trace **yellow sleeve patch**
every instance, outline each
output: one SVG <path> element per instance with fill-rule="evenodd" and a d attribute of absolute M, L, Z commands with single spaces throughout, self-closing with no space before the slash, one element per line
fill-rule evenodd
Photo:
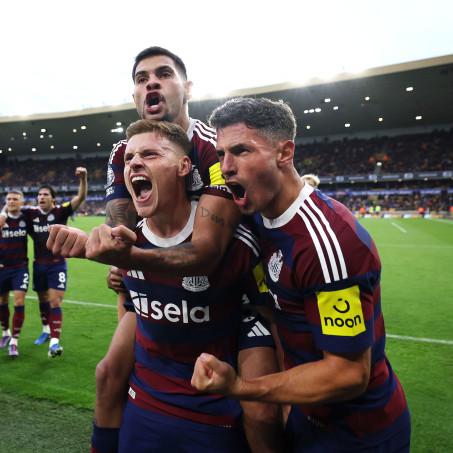
<path fill-rule="evenodd" d="M 224 185 L 225 181 L 222 174 L 220 164 L 218 161 L 217 163 L 213 164 L 209 169 L 210 181 L 210 185 Z"/>
<path fill-rule="evenodd" d="M 265 274 L 261 262 L 260 262 L 254 267 L 253 272 L 258 289 L 260 293 L 265 293 L 269 292 L 265 279 Z"/>
<path fill-rule="evenodd" d="M 70 205 L 70 201 L 66 201 L 68 202 L 63 202 L 62 205 L 64 207 L 66 207 Z"/>
<path fill-rule="evenodd" d="M 321 323 L 322 333 L 326 335 L 347 336 L 356 336 L 366 330 L 360 298 L 360 290 L 358 285 L 352 287 L 336 291 L 324 292 L 317 293 L 317 300 Z"/>

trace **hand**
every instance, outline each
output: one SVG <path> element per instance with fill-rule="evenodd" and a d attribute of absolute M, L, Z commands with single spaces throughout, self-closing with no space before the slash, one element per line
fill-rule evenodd
<path fill-rule="evenodd" d="M 191 381 L 191 385 L 198 390 L 202 392 L 217 393 L 227 395 L 232 393 L 239 379 L 235 371 L 228 363 L 219 360 L 214 356 L 203 352 L 197 359 Z"/>
<path fill-rule="evenodd" d="M 55 224 L 50 226 L 48 239 L 46 243 L 47 248 L 55 255 L 60 255 L 64 257 L 72 257 L 85 258 L 85 246 L 89 236 L 83 231 L 77 228 L 71 227 L 64 225 Z"/>
<path fill-rule="evenodd" d="M 107 285 L 109 288 L 113 290 L 117 293 L 127 293 L 127 291 L 123 283 L 123 278 L 120 269 L 114 266 L 109 267 L 109 272 L 107 278 Z"/>
<path fill-rule="evenodd" d="M 84 167 L 77 167 L 75 171 L 75 175 L 80 179 L 88 177 L 87 176 L 87 169 Z"/>
<path fill-rule="evenodd" d="M 135 244 L 137 237 L 133 231 L 122 225 L 112 228 L 105 224 L 93 229 L 89 236 L 86 246 L 86 257 L 99 262 L 116 266 L 123 268 L 128 268 L 128 259 L 130 255 L 131 247 Z"/>

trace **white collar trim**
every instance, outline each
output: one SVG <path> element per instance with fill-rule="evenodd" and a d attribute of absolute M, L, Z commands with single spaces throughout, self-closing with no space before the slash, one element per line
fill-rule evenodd
<path fill-rule="evenodd" d="M 263 216 L 262 217 L 264 226 L 269 229 L 279 228 L 287 224 L 295 215 L 299 209 L 304 200 L 308 198 L 314 190 L 314 188 L 308 184 L 305 183 L 298 196 L 285 212 L 278 217 L 274 219 L 269 219 Z"/>
<path fill-rule="evenodd" d="M 143 234 L 148 241 L 154 245 L 164 248 L 169 247 L 180 244 L 186 240 L 192 233 L 197 205 L 197 201 L 191 201 L 191 210 L 189 218 L 186 224 L 182 230 L 173 237 L 165 238 L 161 238 L 151 231 L 147 224 L 146 219 L 144 219 L 142 230 Z"/>

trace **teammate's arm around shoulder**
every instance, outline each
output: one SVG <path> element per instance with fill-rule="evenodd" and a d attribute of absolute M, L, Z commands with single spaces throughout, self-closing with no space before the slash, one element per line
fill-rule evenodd
<path fill-rule="evenodd" d="M 87 196 L 87 169 L 84 167 L 77 167 L 75 171 L 75 175 L 79 178 L 79 187 L 77 195 L 71 199 L 71 206 L 74 211 L 78 209 L 78 208 L 85 200 Z"/>
<path fill-rule="evenodd" d="M 187 249 L 188 254 L 187 258 L 191 263 L 191 267 L 196 271 L 202 273 L 212 272 L 224 255 L 233 235 L 234 231 L 240 220 L 240 214 L 232 199 L 205 194 L 200 199 L 195 216 L 194 226 L 191 243 L 191 247 Z"/>
<path fill-rule="evenodd" d="M 142 249 L 132 246 L 127 264 L 129 268 L 152 272 L 165 273 L 171 272 L 175 275 L 183 275 L 189 272 L 193 274 L 210 274 L 221 260 L 234 232 L 235 227 L 239 222 L 240 214 L 233 201 L 222 197 L 204 194 L 201 198 L 197 208 L 191 241 L 173 247 L 154 249 Z M 123 263 L 117 261 L 113 263 L 106 263 L 125 267 Z M 92 259 L 102 262 L 102 257 L 93 256 Z"/>

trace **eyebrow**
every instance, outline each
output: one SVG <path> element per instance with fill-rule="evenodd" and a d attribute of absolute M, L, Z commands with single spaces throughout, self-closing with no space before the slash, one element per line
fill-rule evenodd
<path fill-rule="evenodd" d="M 156 73 L 160 72 L 164 70 L 171 70 L 174 74 L 175 72 L 175 70 L 172 66 L 168 65 L 162 65 L 155 68 L 153 72 Z M 142 70 L 135 73 L 134 80 L 139 76 L 143 76 L 143 75 L 147 76 L 149 72 L 150 71 Z"/>

